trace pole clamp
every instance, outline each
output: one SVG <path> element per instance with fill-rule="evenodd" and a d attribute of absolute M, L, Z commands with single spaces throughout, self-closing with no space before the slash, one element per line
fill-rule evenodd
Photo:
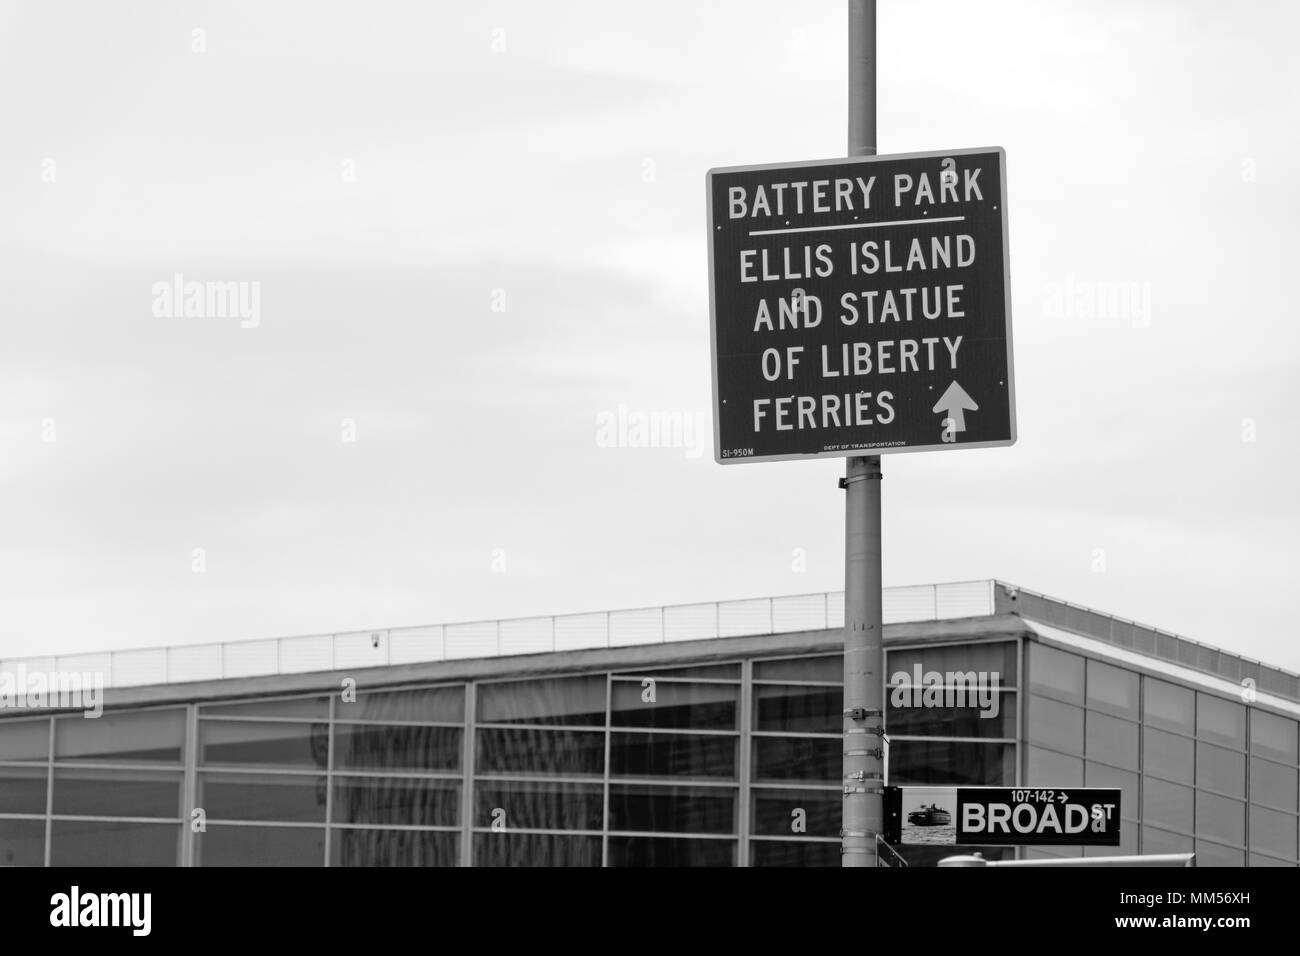
<path fill-rule="evenodd" d="M 871 749 L 847 750 L 843 752 L 843 756 L 864 756 L 873 757 L 877 759 L 883 759 L 883 748 L 874 748 Z"/>
<path fill-rule="evenodd" d="M 882 480 L 882 473 L 876 472 L 857 475 L 850 477 L 844 476 L 839 478 L 838 482 L 838 486 L 841 490 L 846 489 L 850 483 L 859 481 L 870 480 Z"/>
<path fill-rule="evenodd" d="M 864 770 L 860 770 L 843 776 L 845 780 L 854 780 L 861 782 L 868 780 L 882 780 L 882 774 L 870 772 Z"/>
<path fill-rule="evenodd" d="M 866 787 L 844 786 L 841 793 L 845 796 L 861 793 L 866 794 L 883 794 L 883 789 L 879 787 Z"/>
<path fill-rule="evenodd" d="M 838 835 L 842 838 L 862 838 L 867 839 L 880 836 L 875 831 L 855 830 L 850 830 L 841 828 Z"/>
<path fill-rule="evenodd" d="M 842 716 L 857 721 L 866 719 L 870 716 L 882 716 L 881 709 L 861 707 L 853 707 L 843 709 Z"/>

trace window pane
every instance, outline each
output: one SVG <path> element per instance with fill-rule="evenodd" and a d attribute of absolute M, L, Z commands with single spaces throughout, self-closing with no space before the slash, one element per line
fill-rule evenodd
<path fill-rule="evenodd" d="M 840 843 L 793 841 L 757 841 L 750 842 L 750 865 L 757 867 L 841 867 Z"/>
<path fill-rule="evenodd" d="M 753 667 L 753 676 L 755 680 L 821 681 L 842 685 L 843 679 L 843 655 L 830 655 L 769 661 L 755 661 Z"/>
<path fill-rule="evenodd" d="M 1297 810 L 1297 770 L 1259 758 L 1250 758 L 1250 798 L 1252 803 L 1257 803 L 1293 812 Z"/>
<path fill-rule="evenodd" d="M 601 830 L 604 812 L 604 789 L 602 784 L 592 784 L 479 780 L 475 782 L 476 797 L 474 823 L 476 827 L 491 827 L 498 819 L 503 820 L 507 830 L 530 829 Z"/>
<path fill-rule="evenodd" d="M 1072 754 L 1082 754 L 1084 750 L 1084 712 L 1082 708 L 1031 695 L 1026 722 L 1026 736 L 1031 742 Z"/>
<path fill-rule="evenodd" d="M 1295 867 L 1297 863 L 1293 860 L 1285 861 L 1266 856 L 1251 853 L 1249 857 L 1249 865 L 1252 867 Z"/>
<path fill-rule="evenodd" d="M 924 692 L 914 697 L 912 688 L 887 688 L 886 728 L 891 735 L 909 736 L 982 737 L 1015 739 L 1016 692 L 990 694 L 982 698 L 948 696 L 946 700 L 962 706 L 927 706 Z M 931 694 L 955 694 L 955 691 L 932 690 Z M 837 710 L 836 719 L 840 719 L 841 711 Z M 895 706 L 901 702 L 907 706 Z"/>
<path fill-rule="evenodd" d="M 201 715 L 292 718 L 324 720 L 328 718 L 328 697 L 318 696 L 273 700 L 253 699 L 231 703 L 200 705 Z"/>
<path fill-rule="evenodd" d="M 1135 770 L 1139 767 L 1139 725 L 1092 711 L 1088 711 L 1086 717 L 1086 755 L 1090 757 Z"/>
<path fill-rule="evenodd" d="M 324 865 L 325 832 L 324 828 L 308 827 L 223 826 L 208 826 L 206 832 L 196 834 L 196 864 L 207 867 L 217 866 L 259 867 L 282 866 L 302 866 L 315 867 Z"/>
<path fill-rule="evenodd" d="M 616 732 L 611 735 L 611 776 L 691 776 L 736 779 L 738 737 L 716 735 L 659 734 Z"/>
<path fill-rule="evenodd" d="M 460 833 L 453 832 L 374 829 L 332 829 L 331 834 L 331 866 L 348 867 L 453 867 L 458 865 L 460 850 Z"/>
<path fill-rule="evenodd" d="M 1031 690 L 1079 704 L 1084 703 L 1084 685 L 1085 659 L 1036 642 L 1026 642 Z"/>
<path fill-rule="evenodd" d="M 358 693 L 354 702 L 340 701 L 336 706 L 336 720 L 390 721 L 445 723 L 465 723 L 465 691 L 463 685 L 447 686 Z"/>
<path fill-rule="evenodd" d="M 1245 805 L 1242 801 L 1232 800 L 1202 791 L 1198 791 L 1196 797 L 1196 834 L 1222 840 L 1227 843 L 1238 844 L 1245 844 Z"/>
<path fill-rule="evenodd" d="M 1250 809 L 1250 849 L 1266 853 L 1295 860 L 1297 852 L 1297 817 L 1253 805 Z"/>
<path fill-rule="evenodd" d="M 328 761 L 328 723 L 263 723 L 243 721 L 221 721 L 206 719 L 199 722 L 198 734 L 200 763 L 211 765 L 269 765 L 325 769 Z"/>
<path fill-rule="evenodd" d="M 1196 746 L 1196 786 L 1207 788 L 1232 796 L 1245 798 L 1246 755 L 1209 744 L 1198 742 Z"/>
<path fill-rule="evenodd" d="M 577 776 L 604 776 L 605 732 L 536 730 L 524 728 L 486 728 L 478 730 L 476 771 L 481 774 L 498 773 Z"/>
<path fill-rule="evenodd" d="M 935 784 L 976 786 L 980 785 L 1003 786 L 1015 781 L 1015 745 L 907 740 L 892 742 L 889 747 L 888 782 L 892 785 Z M 842 749 L 839 741 L 833 741 L 835 758 L 833 780 L 839 781 L 842 771 Z"/>
<path fill-rule="evenodd" d="M 755 685 L 753 689 L 753 702 L 755 729 L 761 730 L 836 734 L 842 732 L 843 690 L 839 687 L 824 688 L 801 686 Z"/>
<path fill-rule="evenodd" d="M 456 826 L 459 822 L 461 780 L 370 777 L 335 777 L 331 822 L 350 824 L 387 824 L 421 826 Z"/>
<path fill-rule="evenodd" d="M 0 866 L 40 866 L 44 864 L 45 823 L 41 820 L 26 820 L 0 819 Z"/>
<path fill-rule="evenodd" d="M 201 773 L 198 779 L 197 806 L 202 807 L 210 820 L 236 820 L 302 822 L 325 822 L 326 804 L 326 777 L 310 775 L 226 774 Z"/>
<path fill-rule="evenodd" d="M 1027 785 L 1055 788 L 1083 785 L 1084 763 L 1082 759 L 1031 746 L 1026 749 L 1028 758 L 1026 779 Z"/>
<path fill-rule="evenodd" d="M 606 679 L 603 674 L 581 677 L 480 684 L 478 688 L 478 721 L 486 723 L 505 723 L 604 727 L 605 723 L 606 695 Z"/>
<path fill-rule="evenodd" d="M 752 809 L 750 829 L 752 833 L 777 836 L 813 836 L 836 837 L 840 831 L 843 797 L 839 790 L 808 790 L 755 788 L 751 790 Z"/>
<path fill-rule="evenodd" d="M 738 728 L 740 685 L 657 682 L 653 685 L 653 700 L 647 700 L 652 686 L 633 681 L 617 680 L 612 683 L 611 721 L 613 726 L 683 729 L 702 729 L 733 730 Z"/>
<path fill-rule="evenodd" d="M 613 867 L 723 867 L 735 865 L 736 844 L 733 840 L 686 839 L 610 836 L 608 845 L 609 865 Z"/>
<path fill-rule="evenodd" d="M 1139 714 L 1138 701 L 1138 674 L 1130 671 L 1091 659 L 1087 663 L 1087 706 L 1112 713 L 1137 719 Z"/>
<path fill-rule="evenodd" d="M 477 867 L 522 867 L 601 867 L 602 841 L 601 836 L 568 836 L 544 834 L 513 833 L 507 832 L 473 833 L 473 865 Z"/>
<path fill-rule="evenodd" d="M 32 761 L 47 762 L 49 755 L 49 738 L 50 724 L 48 718 L 38 720 L 0 720 L 0 760 L 9 761 Z"/>
<path fill-rule="evenodd" d="M 51 836 L 51 866 L 178 866 L 180 825 L 120 822 L 53 820 Z"/>
<path fill-rule="evenodd" d="M 659 832 L 710 833 L 736 833 L 736 814 L 737 792 L 734 788 L 673 787 L 638 785 L 610 785 L 610 830 L 643 830 Z"/>
<path fill-rule="evenodd" d="M 1297 721 L 1254 709 L 1250 718 L 1251 753 L 1293 764 L 1297 764 Z"/>
<path fill-rule="evenodd" d="M 1241 704 L 1226 700 L 1204 693 L 1197 693 L 1196 736 L 1240 749 L 1245 748 L 1245 707 Z"/>
<path fill-rule="evenodd" d="M 1193 725 L 1194 695 L 1191 690 L 1150 678 L 1144 678 L 1144 701 L 1143 705 L 1144 723 L 1180 731 L 1184 733 L 1190 733 Z"/>
<path fill-rule="evenodd" d="M 1085 787 L 1116 788 L 1121 789 L 1120 816 L 1126 818 L 1137 819 L 1140 812 L 1138 778 L 1137 774 L 1090 761 L 1085 763 Z"/>
<path fill-rule="evenodd" d="M 1244 867 L 1244 852 L 1240 849 L 1236 849 L 1197 839 L 1195 843 L 1196 863 L 1197 867 Z"/>
<path fill-rule="evenodd" d="M 460 727 L 393 725 L 335 724 L 335 769 L 386 771 L 458 771 L 461 766 L 463 731 Z"/>
<path fill-rule="evenodd" d="M 1143 777 L 1143 805 L 1142 822 L 1191 833 L 1193 829 L 1193 792 L 1191 788 L 1148 777 Z"/>
<path fill-rule="evenodd" d="M 157 762 L 180 763 L 184 736 L 185 711 L 165 710 L 104 713 L 100 718 L 62 717 L 55 721 L 55 760 L 94 762 Z"/>
<path fill-rule="evenodd" d="M 47 767 L 0 767 L 0 813 L 31 814 L 45 814 L 47 794 Z"/>
<path fill-rule="evenodd" d="M 954 645 L 941 647 L 895 649 L 887 650 L 887 683 L 925 683 L 933 678 L 926 678 L 927 672 L 938 672 L 942 683 L 952 683 L 951 675 L 960 673 L 974 683 L 970 676 L 971 672 L 988 674 L 990 679 L 997 673 L 998 686 L 1012 688 L 1016 687 L 1016 645 L 1011 642 Z"/>
<path fill-rule="evenodd" d="M 753 744 L 752 780 L 756 782 L 767 781 L 780 782 L 794 780 L 817 782 L 838 782 L 842 775 L 842 742 L 839 738 L 787 737 L 754 737 Z"/>
<path fill-rule="evenodd" d="M 55 768 L 54 772 L 53 814 L 72 815 L 161 817 L 178 818 L 181 814 L 181 776 L 179 772 Z"/>
<path fill-rule="evenodd" d="M 1193 782 L 1193 774 L 1194 744 L 1192 740 L 1149 728 L 1145 728 L 1144 735 L 1143 771 L 1189 784 Z"/>
<path fill-rule="evenodd" d="M 1188 853 L 1193 852 L 1193 840 L 1191 836 L 1183 835 L 1144 826 L 1142 830 L 1142 847 L 1141 851 L 1143 855 L 1182 853 Z"/>

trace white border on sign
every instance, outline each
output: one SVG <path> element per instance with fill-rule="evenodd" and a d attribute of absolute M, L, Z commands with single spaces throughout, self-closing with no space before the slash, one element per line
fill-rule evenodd
<path fill-rule="evenodd" d="M 795 162 L 747 165 L 710 168 L 706 174 L 710 316 L 710 338 L 714 431 L 714 461 L 723 465 L 778 461 L 857 457 L 872 455 L 1011 446 L 1017 441 L 1009 264 L 1008 202 L 1005 149 L 999 146 L 991 147 L 889 154 Z M 717 354 L 717 323 L 714 254 L 713 177 L 718 174 L 776 169 L 788 169 L 924 158 L 976 155 L 999 153 L 1004 275 L 1005 335 L 1006 340 L 1010 437 L 1005 440 L 963 443 L 959 442 L 905 447 L 891 446 L 869 447 L 816 453 L 722 458 L 721 441 Z"/>

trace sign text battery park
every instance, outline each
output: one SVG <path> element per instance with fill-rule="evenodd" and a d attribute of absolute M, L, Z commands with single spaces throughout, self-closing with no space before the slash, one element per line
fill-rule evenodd
<path fill-rule="evenodd" d="M 1005 153 L 998 148 L 712 169 L 708 177 L 715 457 L 720 462 L 828 457 L 1013 444 L 1015 428 L 1005 194 Z"/>

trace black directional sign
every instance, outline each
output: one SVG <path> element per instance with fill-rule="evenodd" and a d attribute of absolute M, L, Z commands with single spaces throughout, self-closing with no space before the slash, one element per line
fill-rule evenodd
<path fill-rule="evenodd" d="M 1010 445 L 1015 438 L 1004 150 L 990 148 L 713 169 L 708 177 L 715 442 L 715 459 L 723 463 Z"/>
<path fill-rule="evenodd" d="M 1120 789 L 1101 788 L 887 787 L 885 793 L 885 838 L 888 843 L 910 845 L 1082 845 L 1118 846 L 1120 842 Z"/>

